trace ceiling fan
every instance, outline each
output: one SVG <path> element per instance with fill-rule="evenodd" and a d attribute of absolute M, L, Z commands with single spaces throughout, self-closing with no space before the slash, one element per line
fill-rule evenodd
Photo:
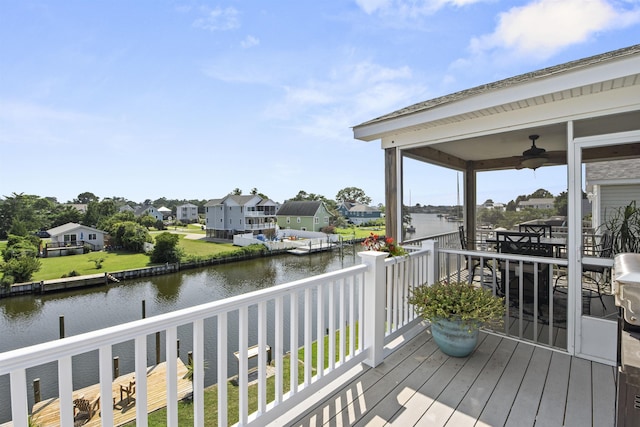
<path fill-rule="evenodd" d="M 527 150 L 523 152 L 520 162 L 520 168 L 528 168 L 534 170 L 543 165 L 549 160 L 549 156 L 544 148 L 540 148 L 535 145 L 535 141 L 539 138 L 539 135 L 530 135 L 529 138 L 532 142 L 532 146 Z"/>

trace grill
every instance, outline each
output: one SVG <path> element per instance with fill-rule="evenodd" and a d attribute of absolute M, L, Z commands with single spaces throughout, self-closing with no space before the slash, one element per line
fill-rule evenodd
<path fill-rule="evenodd" d="M 613 280 L 612 284 L 616 305 L 620 307 L 620 314 L 618 332 L 618 378 L 616 427 L 637 426 L 640 415 L 640 254 L 629 253 L 615 255 Z"/>

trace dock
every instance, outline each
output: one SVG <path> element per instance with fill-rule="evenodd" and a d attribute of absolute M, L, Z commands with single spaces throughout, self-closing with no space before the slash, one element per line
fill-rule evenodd
<path fill-rule="evenodd" d="M 121 400 L 120 385 L 129 385 L 134 379 L 135 372 L 122 375 L 113 380 L 112 395 L 109 399 L 102 399 L 99 393 L 99 384 L 92 385 L 72 392 L 74 399 L 81 396 L 93 403 L 99 402 L 100 407 L 84 426 L 91 427 L 101 425 L 100 412 L 107 408 L 112 408 L 114 416 L 114 425 L 118 426 L 134 420 L 136 416 L 136 405 L 135 394 L 134 392 L 128 402 L 126 394 Z M 147 398 L 148 402 L 147 413 L 166 407 L 166 362 L 147 368 Z M 35 404 L 32 410 L 32 418 L 36 425 L 43 427 L 60 425 L 60 406 L 58 398 L 51 398 Z M 178 389 L 178 399 L 183 399 L 192 392 L 192 383 L 187 379 L 183 378 L 187 372 L 187 366 L 178 358 L 177 363 Z"/>
<path fill-rule="evenodd" d="M 307 255 L 312 253 L 328 251 L 333 250 L 337 245 L 333 243 L 320 242 L 322 243 L 311 243 L 307 245 L 301 245 L 293 249 L 287 251 L 288 253 L 296 255 Z"/>

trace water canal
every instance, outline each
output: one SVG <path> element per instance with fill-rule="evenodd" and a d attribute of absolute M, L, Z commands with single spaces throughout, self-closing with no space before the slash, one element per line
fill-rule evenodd
<path fill-rule="evenodd" d="M 180 272 L 175 274 L 122 282 L 122 283 L 73 291 L 41 295 L 30 295 L 0 299 L 0 353 L 11 350 L 59 338 L 59 317 L 64 316 L 66 337 L 140 319 L 142 315 L 142 302 L 145 301 L 146 316 L 149 317 L 221 299 L 351 266 L 361 262 L 356 253 L 362 246 L 356 245 L 331 252 L 317 253 L 310 256 L 282 255 Z M 73 357 L 74 375 L 73 382 L 76 389 L 98 382 L 97 351 Z M 42 399 L 57 396 L 57 367 L 54 363 L 27 370 L 28 391 L 32 394 L 32 382 L 34 378 L 40 378 Z M 414 215 L 415 235 L 421 236 L 455 230 L 456 224 L 440 220 L 434 215 Z M 121 373 L 134 371 L 133 341 L 114 346 L 113 355 L 119 357 Z M 10 400 L 8 375 L 0 378 L 0 423 L 10 420 Z M 191 348 L 192 331 L 190 327 L 178 328 L 182 360 L 186 361 L 186 354 Z M 148 363 L 153 364 L 155 360 L 155 337 L 148 337 Z M 205 381 L 208 385 L 216 383 L 215 369 L 211 368 L 205 372 Z M 237 337 L 230 318 L 229 349 L 233 348 Z M 205 345 L 206 354 L 215 354 L 214 344 Z M 161 360 L 164 360 L 164 337 L 161 337 Z M 215 367 L 217 363 L 207 355 L 208 366 Z M 208 328 L 215 328 L 215 321 L 211 320 Z M 30 395 L 30 405 L 34 401 Z"/>

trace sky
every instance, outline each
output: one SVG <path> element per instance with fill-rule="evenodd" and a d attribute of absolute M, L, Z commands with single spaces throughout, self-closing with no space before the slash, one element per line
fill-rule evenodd
<path fill-rule="evenodd" d="M 69 201 L 88 191 L 101 198 L 121 197 L 140 203 L 147 199 L 204 200 L 223 197 L 238 187 L 247 195 L 254 188 L 280 204 L 302 191 L 333 199 L 343 187 L 360 187 L 376 204 L 384 202 L 384 157 L 379 142 L 355 141 L 351 127 L 411 104 L 535 70 L 640 43 L 640 0 L 424 0 L 248 1 L 0 0 L 0 197 L 23 193 Z M 478 175 L 478 201 L 506 202 L 544 187 L 555 195 L 566 190 L 566 169 L 555 167 Z M 456 173 L 406 160 L 405 167 L 405 204 L 455 204 L 458 198 Z"/>

